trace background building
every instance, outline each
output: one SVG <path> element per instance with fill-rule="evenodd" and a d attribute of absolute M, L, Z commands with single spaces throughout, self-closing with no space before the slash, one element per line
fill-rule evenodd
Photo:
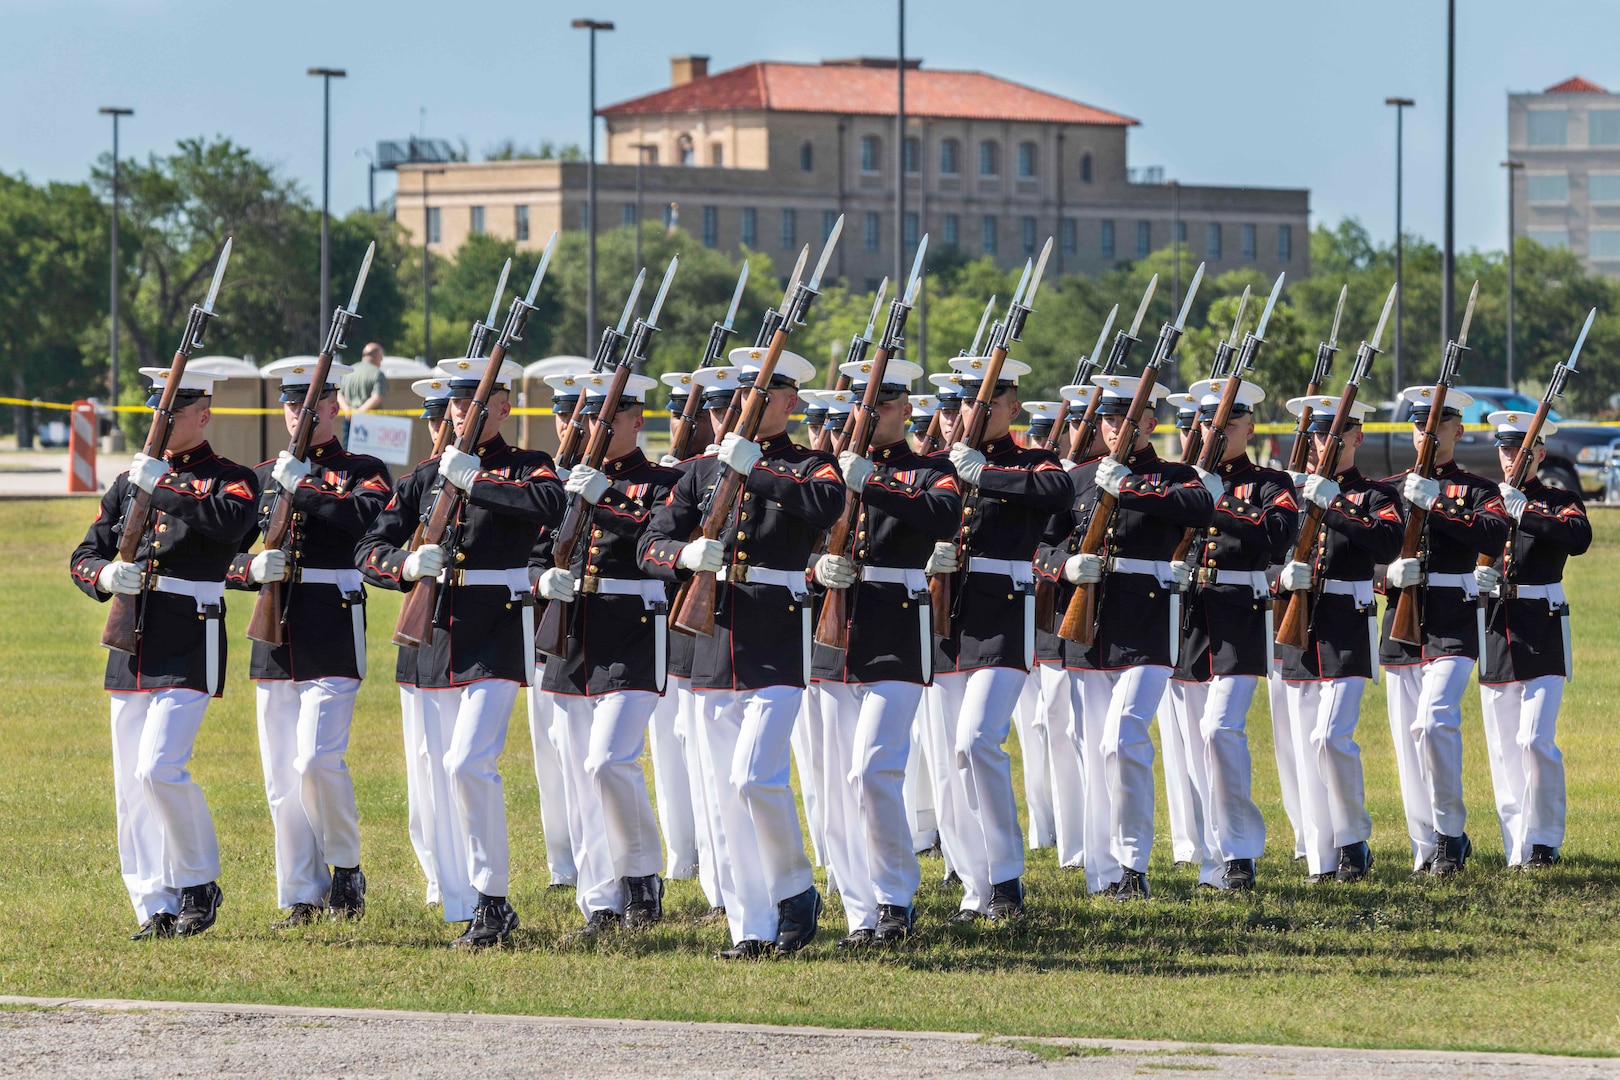
<path fill-rule="evenodd" d="M 1509 157 L 1526 165 L 1514 188 L 1514 232 L 1546 245 L 1572 249 L 1591 270 L 1620 276 L 1620 96 L 1578 75 L 1538 93 L 1509 94 L 1508 102 Z"/>
<path fill-rule="evenodd" d="M 1021 262 L 1054 235 L 1056 270 L 1094 274 L 1169 245 L 1173 229 L 1214 272 L 1249 264 L 1267 274 L 1307 270 L 1309 192 L 1304 190 L 1166 184 L 1160 169 L 1130 169 L 1125 139 L 1137 120 L 983 73 L 929 70 L 907 60 L 904 235 L 908 248 L 922 232 L 973 257 L 988 253 L 1005 267 Z M 855 288 L 871 285 L 895 267 L 894 59 L 829 60 L 819 64 L 756 62 L 710 75 L 706 56 L 674 57 L 669 88 L 600 109 L 607 128 L 606 163 L 597 168 L 599 232 L 645 218 L 677 223 L 712 248 L 761 250 L 790 257 L 806 242 L 820 242 L 839 214 L 847 215 L 836 271 Z M 432 250 L 449 255 L 474 231 L 513 239 L 521 246 L 540 245 L 553 229 L 581 229 L 586 221 L 584 162 L 520 160 L 431 166 L 399 166 L 395 216 L 417 240 L 425 223 Z M 643 197 L 637 204 L 638 158 Z"/>

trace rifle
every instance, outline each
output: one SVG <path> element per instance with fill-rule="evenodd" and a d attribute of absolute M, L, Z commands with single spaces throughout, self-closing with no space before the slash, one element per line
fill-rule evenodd
<path fill-rule="evenodd" d="M 946 426 L 944 401 L 941 397 L 939 407 L 935 410 L 925 434 L 920 438 L 918 452 L 921 456 L 929 456 L 950 445 L 952 432 Z M 985 329 L 989 322 L 994 310 L 997 298 L 993 295 L 987 303 L 970 347 L 959 352 L 958 357 L 977 354 Z"/>
<path fill-rule="evenodd" d="M 849 450 L 862 457 L 869 453 L 883 380 L 889 360 L 902 349 L 905 322 L 916 301 L 922 282 L 923 261 L 929 238 L 924 234 L 918 247 L 907 288 L 891 302 L 887 323 L 878 349 L 871 363 L 862 399 L 846 423 Z M 839 650 L 848 648 L 849 589 L 827 589 L 815 634 L 815 641 Z M 829 554 L 850 558 L 855 540 L 856 523 L 861 512 L 861 498 L 856 492 L 847 492 L 844 510 L 829 532 L 826 549 Z M 876 306 L 868 328 L 870 337 L 876 313 Z"/>
<path fill-rule="evenodd" d="M 1162 324 L 1153 353 L 1144 368 L 1111 457 L 1122 464 L 1133 451 L 1143 415 L 1152 405 L 1152 393 L 1160 366 L 1172 359 L 1203 274 L 1204 264 L 1200 264 L 1191 282 L 1177 321 Z M 1097 583 L 1077 585 L 1058 631 L 1062 638 L 1089 646 L 1095 642 L 1097 599 Z M 1111 524 L 1118 501 L 1114 496 L 1100 489 L 1079 552 L 1087 554 L 1099 554 Z"/>
<path fill-rule="evenodd" d="M 619 350 L 628 340 L 625 330 L 634 312 L 645 278 L 645 267 L 638 273 L 617 327 L 605 326 L 593 359 L 592 374 L 599 373 L 618 362 Z M 569 469 L 578 462 L 580 442 L 585 438 L 585 422 L 582 410 L 576 407 L 569 420 L 569 425 L 563 434 L 555 460 L 558 468 Z"/>
<path fill-rule="evenodd" d="M 828 373 L 828 389 L 841 392 L 848 390 L 852 382 L 851 377 L 842 370 L 844 365 L 863 362 L 868 349 L 872 343 L 877 315 L 881 308 L 889 279 L 884 276 L 876 292 L 868 323 L 864 332 L 853 336 L 843 362 L 832 367 Z M 828 421 L 818 433 L 813 448 L 819 451 L 841 454 L 849 442 L 850 423 L 847 417 L 836 431 L 830 422 L 832 417 L 829 411 Z"/>
<path fill-rule="evenodd" d="M 800 284 L 808 260 L 809 248 L 807 243 L 802 248 L 790 278 L 790 284 L 779 307 L 767 309 L 753 347 L 757 349 L 768 349 L 773 345 L 778 332 L 791 333 L 792 327 L 789 317 L 796 295 L 795 291 Z M 720 442 L 724 436 L 735 428 L 741 417 L 745 398 L 739 389 L 731 398 L 719 424 L 714 429 L 715 443 Z"/>
<path fill-rule="evenodd" d="M 375 251 L 374 240 L 367 250 L 348 305 L 334 310 L 327 338 L 320 353 L 287 451 L 301 461 L 305 459 L 317 420 L 316 411 L 323 396 L 335 353 L 346 347 L 346 336 L 351 322 L 360 318 L 356 310 Z M 259 592 L 247 630 L 248 638 L 276 646 L 284 644 L 283 581 L 264 582 Z M 264 535 L 264 550 L 288 548 L 292 511 L 292 498 L 272 482 L 270 491 L 271 509 Z"/>
<path fill-rule="evenodd" d="M 732 334 L 736 313 L 750 272 L 750 264 L 745 259 L 724 322 L 713 323 L 699 370 L 713 366 L 724 354 L 726 345 Z M 671 418 L 671 456 L 683 460 L 688 456 L 690 442 L 696 427 L 696 418 L 701 406 L 701 394 L 694 385 L 679 414 Z"/>
<path fill-rule="evenodd" d="M 768 347 L 739 414 L 736 430 L 746 439 L 755 440 L 769 394 L 769 384 L 792 329 L 804 323 L 840 235 L 844 218 L 840 216 L 832 229 L 810 280 L 803 284 L 796 274 L 789 287 L 777 320 L 767 317 L 767 325 L 774 325 Z M 714 635 L 717 580 L 714 572 L 698 571 L 683 587 L 676 599 L 675 627 L 690 634 Z M 737 506 L 745 477 L 724 466 L 714 488 L 699 535 L 708 539 L 718 539 Z"/>
<path fill-rule="evenodd" d="M 232 249 L 233 238 L 228 237 L 222 249 L 206 298 L 201 306 L 194 305 L 190 310 L 180 347 L 174 355 L 143 449 L 146 457 L 161 458 L 167 447 L 174 409 L 174 402 L 190 355 L 203 345 L 203 335 L 210 320 L 215 317 L 214 307 Z M 113 593 L 100 644 L 105 647 L 131 653 L 136 653 L 141 632 L 141 607 L 138 596 Z M 152 494 L 130 485 L 131 495 L 119 527 L 120 538 L 117 560 L 133 563 L 150 522 Z"/>
<path fill-rule="evenodd" d="M 671 259 L 648 317 L 644 320 L 638 318 L 630 332 L 627 349 L 615 365 L 613 377 L 600 403 L 583 460 L 591 469 L 600 469 L 613 436 L 613 423 L 626 385 L 634 366 L 645 361 L 651 334 L 659 329 L 656 324 L 680 259 L 677 254 Z M 554 566 L 566 570 L 571 567 L 575 550 L 586 532 L 594 506 L 575 494 L 570 500 L 554 544 Z M 572 603 L 553 600 L 547 605 L 536 634 L 536 646 L 541 652 L 558 659 L 566 659 L 569 653 Z"/>
<path fill-rule="evenodd" d="M 1290 455 L 1289 471 L 1296 473 L 1307 472 L 1310 443 L 1308 431 L 1313 411 L 1309 403 L 1310 399 L 1321 393 L 1321 388 L 1330 379 L 1334 356 L 1338 350 L 1337 339 L 1347 297 L 1348 285 L 1342 287 L 1328 341 L 1319 343 L 1311 376 L 1307 386 L 1306 399 L 1301 409 Z"/>
<path fill-rule="evenodd" d="M 474 453 L 482 438 L 489 399 L 493 393 L 501 368 L 512 346 L 522 341 L 523 331 L 554 250 L 557 234 L 553 232 L 525 296 L 513 298 L 504 323 L 471 400 L 471 409 L 456 440 L 457 450 Z M 419 647 L 430 639 L 439 596 L 439 579 L 430 577 L 419 580 L 404 597 L 392 641 L 398 646 Z M 446 482 L 441 471 L 434 482 L 428 511 L 422 517 L 422 524 L 413 540 L 414 547 L 443 544 L 451 524 L 459 516 L 466 494 Z M 489 318 L 482 328 L 475 326 L 470 347 L 481 346 L 490 329 L 506 277 L 505 270 Z M 447 413 L 440 439 L 448 439 L 444 431 L 454 426 Z"/>
<path fill-rule="evenodd" d="M 1246 286 L 1241 298 L 1229 338 L 1218 342 L 1209 377 L 1211 381 L 1222 378 L 1231 372 L 1234 359 L 1238 354 L 1237 344 L 1245 310 L 1250 296 L 1250 289 Z M 1194 421 L 1183 450 L 1182 463 L 1192 465 L 1199 462 L 1203 444 L 1202 426 L 1197 419 L 1197 408 L 1196 403 Z"/>
<path fill-rule="evenodd" d="M 1430 394 L 1429 411 L 1413 472 L 1427 478 L 1434 475 L 1438 441 L 1437 432 L 1442 421 L 1445 400 L 1462 358 L 1478 295 L 1477 280 L 1472 289 L 1457 338 L 1446 344 L 1435 386 Z M 1415 600 L 1416 587 L 1401 589 L 1390 634 L 1394 640 L 1408 645 L 1422 646 L 1421 620 Z M 1425 508 L 1413 506 L 1409 509 L 1401 558 L 1417 558 L 1423 540 L 1428 513 Z"/>
<path fill-rule="evenodd" d="M 1158 277 L 1155 273 L 1149 282 L 1129 330 L 1121 330 L 1116 333 L 1108 355 L 1098 373 L 1105 377 L 1115 374 L 1126 361 L 1135 345 L 1140 341 L 1138 334 L 1147 309 L 1156 291 Z M 1096 391 L 1090 395 L 1086 408 L 1076 429 L 1072 434 L 1067 460 L 1072 463 L 1080 462 L 1081 456 L 1093 441 L 1096 431 L 1096 416 L 1101 393 Z"/>
<path fill-rule="evenodd" d="M 1092 351 L 1088 354 L 1083 354 L 1076 366 L 1069 386 L 1086 387 L 1100 366 L 1095 358 L 1100 355 L 1118 314 L 1119 307 L 1117 303 L 1111 309 Z M 1061 440 L 1061 429 L 1067 427 L 1067 400 L 1062 400 L 1063 411 L 1055 420 L 1042 448 L 1056 452 Z"/>
<path fill-rule="evenodd" d="M 1227 445 L 1225 430 L 1230 422 L 1244 374 L 1252 369 L 1286 275 L 1278 275 L 1255 331 L 1247 333 L 1229 374 L 1223 376 L 1220 386 L 1221 396 L 1210 425 L 1211 438 L 1201 444 L 1196 461 L 1196 467 L 1206 472 L 1213 471 L 1223 459 Z M 1198 529 L 1187 528 L 1172 557 L 1172 561 L 1185 562 Z M 1194 433 L 1203 426 L 1195 420 Z M 1218 356 L 1216 364 L 1223 363 Z"/>
<path fill-rule="evenodd" d="M 1315 474 L 1331 478 L 1336 475 L 1343 447 L 1343 432 L 1354 416 L 1354 407 L 1360 383 L 1369 373 L 1374 359 L 1381 352 L 1379 345 L 1396 298 L 1397 286 L 1392 286 L 1370 343 L 1364 340 L 1358 349 L 1328 434 L 1327 445 L 1316 464 Z M 1302 649 L 1308 645 L 1309 590 L 1283 592 L 1280 602 L 1283 606 L 1275 638 L 1277 644 Z M 1316 504 L 1307 503 L 1299 537 L 1294 547 L 1292 561 L 1314 563 L 1317 545 L 1325 510 Z M 1333 338 L 1336 343 L 1338 325 L 1336 317 Z M 1319 349 L 1317 363 L 1321 363 L 1322 353 Z"/>
<path fill-rule="evenodd" d="M 1028 262 L 1003 321 L 991 329 L 991 348 L 983 372 L 978 393 L 971 403 L 964 401 L 963 411 L 972 406 L 971 413 L 959 422 L 955 440 L 977 450 L 982 442 L 992 403 L 998 392 L 997 386 L 1011 343 L 1020 339 L 1052 249 L 1050 236 L 1033 268 Z M 942 637 L 950 637 L 955 574 L 935 574 L 928 577 L 934 635 Z M 964 491 L 964 503 L 977 497 L 977 488 Z M 962 548 L 958 538 L 954 543 L 959 556 Z"/>

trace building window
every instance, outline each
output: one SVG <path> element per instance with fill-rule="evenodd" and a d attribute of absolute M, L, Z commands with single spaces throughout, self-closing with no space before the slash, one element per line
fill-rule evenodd
<path fill-rule="evenodd" d="M 433 207 L 427 210 L 426 225 L 428 243 L 441 243 L 441 208 Z"/>
<path fill-rule="evenodd" d="M 1018 145 L 1017 156 L 1017 173 L 1020 178 L 1034 178 L 1037 173 L 1037 145 L 1033 142 L 1023 142 Z"/>
<path fill-rule="evenodd" d="M 880 247 L 881 217 L 880 213 L 868 211 L 864 216 L 864 240 L 865 250 L 872 252 L 878 251 Z"/>
<path fill-rule="evenodd" d="M 860 141 L 860 170 L 864 173 L 877 173 L 881 171 L 881 142 L 876 136 L 868 135 L 862 137 Z"/>
<path fill-rule="evenodd" d="M 1179 244 L 1186 244 L 1188 240 L 1187 223 L 1183 220 L 1178 219 L 1175 223 L 1174 228 L 1174 243 Z"/>
<path fill-rule="evenodd" d="M 979 144 L 979 172 L 982 177 L 997 177 L 1000 173 L 998 144 L 986 139 Z"/>
<path fill-rule="evenodd" d="M 1136 254 L 1138 258 L 1143 258 L 1151 254 L 1151 221 L 1141 220 L 1136 223 Z"/>
<path fill-rule="evenodd" d="M 1080 163 L 1080 173 L 1082 182 L 1088 184 L 1093 183 L 1093 168 L 1092 155 L 1088 152 L 1081 154 Z"/>
<path fill-rule="evenodd" d="M 1589 201 L 1595 203 L 1607 203 L 1620 202 L 1620 173 L 1591 173 L 1589 177 Z"/>
<path fill-rule="evenodd" d="M 814 163 L 813 147 L 811 141 L 807 140 L 800 146 L 799 157 L 799 162 L 801 171 L 808 172 L 813 171 Z"/>
<path fill-rule="evenodd" d="M 1065 255 L 1073 255 L 1077 253 L 1077 222 L 1071 218 L 1063 218 L 1060 223 L 1060 245 L 1061 253 Z"/>
<path fill-rule="evenodd" d="M 702 211 L 702 241 L 704 246 L 713 248 L 718 246 L 718 206 L 706 205 Z"/>
<path fill-rule="evenodd" d="M 822 230 L 821 228 L 823 242 L 830 238 L 832 231 L 836 225 L 839 216 L 837 211 L 833 210 L 823 210 L 821 218 Z"/>
<path fill-rule="evenodd" d="M 716 143 L 711 145 L 710 164 L 715 167 L 722 167 L 724 163 L 724 149 L 722 144 Z"/>
<path fill-rule="evenodd" d="M 470 206 L 469 229 L 470 234 L 482 234 L 485 230 L 485 208 L 481 206 Z"/>
<path fill-rule="evenodd" d="M 1255 261 L 1257 257 L 1257 230 L 1254 224 L 1243 224 L 1241 233 L 1242 257 L 1244 261 Z"/>
<path fill-rule="evenodd" d="M 1620 258 L 1620 230 L 1614 229 L 1592 229 L 1589 233 L 1589 256 L 1595 259 L 1613 259 Z"/>
<path fill-rule="evenodd" d="M 954 247 L 959 245 L 960 240 L 959 236 L 960 224 L 959 214 L 945 214 L 942 218 L 941 234 L 943 243 L 948 246 Z"/>
<path fill-rule="evenodd" d="M 1551 248 L 1569 248 L 1569 236 L 1568 229 L 1562 230 L 1529 230 L 1528 235 L 1529 239 L 1543 246 Z"/>
<path fill-rule="evenodd" d="M 1100 249 L 1103 258 L 1107 260 L 1115 259 L 1115 223 L 1111 220 L 1102 220 L 1100 224 Z"/>
<path fill-rule="evenodd" d="M 1292 232 L 1291 225 L 1283 224 L 1278 226 L 1278 241 L 1277 246 L 1278 260 L 1285 263 L 1291 261 L 1292 253 Z"/>
<path fill-rule="evenodd" d="M 1020 220 L 1020 232 L 1022 252 L 1027 256 L 1035 254 L 1036 240 L 1036 219 L 1032 216 L 1023 216 Z"/>
<path fill-rule="evenodd" d="M 678 142 L 679 163 L 684 166 L 694 165 L 695 157 L 693 139 L 688 135 L 681 135 Z"/>
<path fill-rule="evenodd" d="M 637 207 L 635 203 L 627 203 L 622 205 L 621 212 L 621 225 L 625 227 L 634 227 L 637 222 Z"/>
<path fill-rule="evenodd" d="M 1569 194 L 1568 172 L 1557 173 L 1529 173 L 1526 177 L 1527 196 L 1530 203 L 1549 203 L 1560 204 L 1568 202 Z"/>
<path fill-rule="evenodd" d="M 986 215 L 981 220 L 981 248 L 984 254 L 995 254 L 997 250 L 997 220 L 994 216 Z"/>
<path fill-rule="evenodd" d="M 657 166 L 659 159 L 659 148 L 655 145 L 647 144 L 643 144 L 641 152 L 644 155 L 642 164 Z"/>
<path fill-rule="evenodd" d="M 954 176 L 960 173 L 960 142 L 953 138 L 947 138 L 940 143 L 940 171 L 942 175 Z"/>
<path fill-rule="evenodd" d="M 517 205 L 514 210 L 514 233 L 516 241 L 523 242 L 529 240 L 529 207 L 525 205 Z"/>
<path fill-rule="evenodd" d="M 1205 258 L 1209 261 L 1217 261 L 1221 259 L 1222 239 L 1222 228 L 1220 224 L 1211 222 L 1206 225 L 1206 241 L 1205 245 L 1206 251 Z"/>
<path fill-rule="evenodd" d="M 742 208 L 740 215 L 740 242 L 744 247 L 757 248 L 757 211 L 753 208 Z"/>
<path fill-rule="evenodd" d="M 1567 144 L 1567 110 L 1531 110 L 1526 113 L 1526 128 L 1527 144 L 1531 146 L 1563 146 Z"/>
<path fill-rule="evenodd" d="M 914 249 L 918 243 L 920 222 L 918 213 L 909 211 L 904 215 L 903 232 L 903 240 L 905 247 L 909 250 Z"/>
<path fill-rule="evenodd" d="M 1620 110 L 1612 109 L 1591 109 L 1588 114 L 1588 144 L 1594 146 L 1611 146 L 1620 145 Z"/>
<path fill-rule="evenodd" d="M 789 208 L 781 210 L 780 223 L 781 245 L 783 249 L 791 250 L 797 246 L 796 217 L 796 210 Z"/>
<path fill-rule="evenodd" d="M 907 175 L 914 175 L 920 173 L 920 159 L 921 155 L 920 140 L 915 136 L 905 138 L 903 142 L 903 172 Z"/>

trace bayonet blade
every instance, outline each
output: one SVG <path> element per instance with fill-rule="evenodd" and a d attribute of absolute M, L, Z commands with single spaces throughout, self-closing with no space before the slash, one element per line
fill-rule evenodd
<path fill-rule="evenodd" d="M 1049 237 L 1039 256 L 1033 272 L 1027 292 L 1020 305 L 1032 311 L 1035 296 L 1041 283 L 1048 260 L 1052 250 L 1053 240 Z"/>
<path fill-rule="evenodd" d="M 1189 285 L 1188 290 L 1175 325 L 1177 330 L 1184 330 L 1187 317 L 1203 276 L 1205 265 L 1201 261 Z"/>
<path fill-rule="evenodd" d="M 1033 268 L 1032 260 L 1026 260 L 1026 265 L 1022 273 L 1011 302 L 1011 306 L 1017 306 L 1021 305 L 1024 294 L 1030 280 Z"/>
<path fill-rule="evenodd" d="M 802 279 L 802 275 L 808 259 L 809 245 L 805 244 L 802 249 L 784 294 L 779 311 L 781 315 L 785 316 L 790 308 L 793 297 Z"/>
<path fill-rule="evenodd" d="M 829 234 L 808 287 L 812 291 L 818 290 L 824 273 L 839 239 L 843 225 L 844 217 L 840 215 Z"/>
<path fill-rule="evenodd" d="M 1264 335 L 1285 279 L 1286 273 L 1280 273 L 1274 285 L 1255 332 L 1255 337 L 1261 341 L 1265 340 Z"/>
<path fill-rule="evenodd" d="M 503 267 L 484 325 L 489 326 L 494 326 L 495 321 L 508 279 L 513 259 L 508 258 Z"/>
<path fill-rule="evenodd" d="M 1339 331 L 1347 299 L 1348 287 L 1346 283 L 1341 289 L 1328 343 L 1329 350 L 1336 350 Z"/>
<path fill-rule="evenodd" d="M 646 272 L 644 266 L 638 273 L 616 329 L 617 333 L 623 335 L 635 310 L 645 280 Z"/>
<path fill-rule="evenodd" d="M 1147 309 L 1156 290 L 1158 275 L 1154 273 L 1145 291 L 1128 333 L 1129 337 L 1133 339 L 1137 337 Z"/>
<path fill-rule="evenodd" d="M 1093 364 L 1100 363 L 1099 358 L 1106 346 L 1108 337 L 1116 319 L 1120 306 L 1116 303 L 1112 308 L 1106 320 L 1103 328 L 1089 357 Z"/>
<path fill-rule="evenodd" d="M 744 260 L 723 326 L 728 332 L 732 329 L 737 311 L 749 276 L 750 266 L 748 261 Z"/>
<path fill-rule="evenodd" d="M 969 349 L 964 355 L 973 356 L 979 355 L 979 349 L 986 327 L 989 323 L 996 305 L 997 297 L 992 295 L 985 308 Z"/>
<path fill-rule="evenodd" d="M 524 301 L 527 306 L 533 307 L 539 288 L 545 276 L 558 238 L 558 234 L 555 230 L 548 240 Z"/>
<path fill-rule="evenodd" d="M 657 320 L 676 271 L 679 260 L 679 254 L 672 256 L 648 317 L 646 321 L 648 326 L 657 329 Z"/>
<path fill-rule="evenodd" d="M 1238 341 L 1245 311 L 1251 295 L 1250 287 L 1246 286 L 1241 296 L 1237 311 L 1227 343 L 1230 346 L 1235 346 Z"/>
<path fill-rule="evenodd" d="M 234 237 L 228 237 L 223 248 L 208 292 L 202 308 L 203 311 L 212 314 L 214 310 L 214 306 L 232 250 Z"/>
<path fill-rule="evenodd" d="M 922 281 L 924 258 L 929 242 L 929 235 L 924 233 L 919 244 L 914 260 L 910 276 L 902 301 L 904 305 L 909 308 L 914 306 Z"/>
<path fill-rule="evenodd" d="M 888 282 L 887 275 L 881 281 L 874 297 L 874 301 L 870 313 L 868 323 L 862 336 L 865 340 L 870 341 L 875 331 L 875 323 L 882 305 Z"/>
<path fill-rule="evenodd" d="M 1471 290 L 1457 342 L 1460 347 L 1465 346 L 1468 336 L 1476 304 L 1479 288 L 1477 279 Z"/>
<path fill-rule="evenodd" d="M 1378 349 L 1397 295 L 1398 284 L 1392 286 L 1388 294 L 1373 336 L 1370 343 L 1371 349 Z"/>
<path fill-rule="evenodd" d="M 1575 371 L 1577 359 L 1582 349 L 1588 333 L 1594 321 L 1597 309 L 1593 307 L 1586 319 L 1570 355 L 1564 366 L 1571 372 Z"/>
<path fill-rule="evenodd" d="M 356 312 L 359 300 L 369 273 L 376 247 L 374 240 L 368 246 L 346 310 L 352 315 Z"/>

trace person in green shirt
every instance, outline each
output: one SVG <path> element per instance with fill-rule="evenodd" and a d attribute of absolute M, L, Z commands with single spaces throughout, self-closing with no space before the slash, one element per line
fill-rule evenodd
<path fill-rule="evenodd" d="M 339 388 L 339 401 L 343 416 L 343 444 L 347 447 L 352 415 L 368 411 L 380 405 L 387 392 L 387 380 L 381 369 L 384 353 L 380 343 L 370 342 L 362 351 L 361 362 L 342 378 Z"/>

